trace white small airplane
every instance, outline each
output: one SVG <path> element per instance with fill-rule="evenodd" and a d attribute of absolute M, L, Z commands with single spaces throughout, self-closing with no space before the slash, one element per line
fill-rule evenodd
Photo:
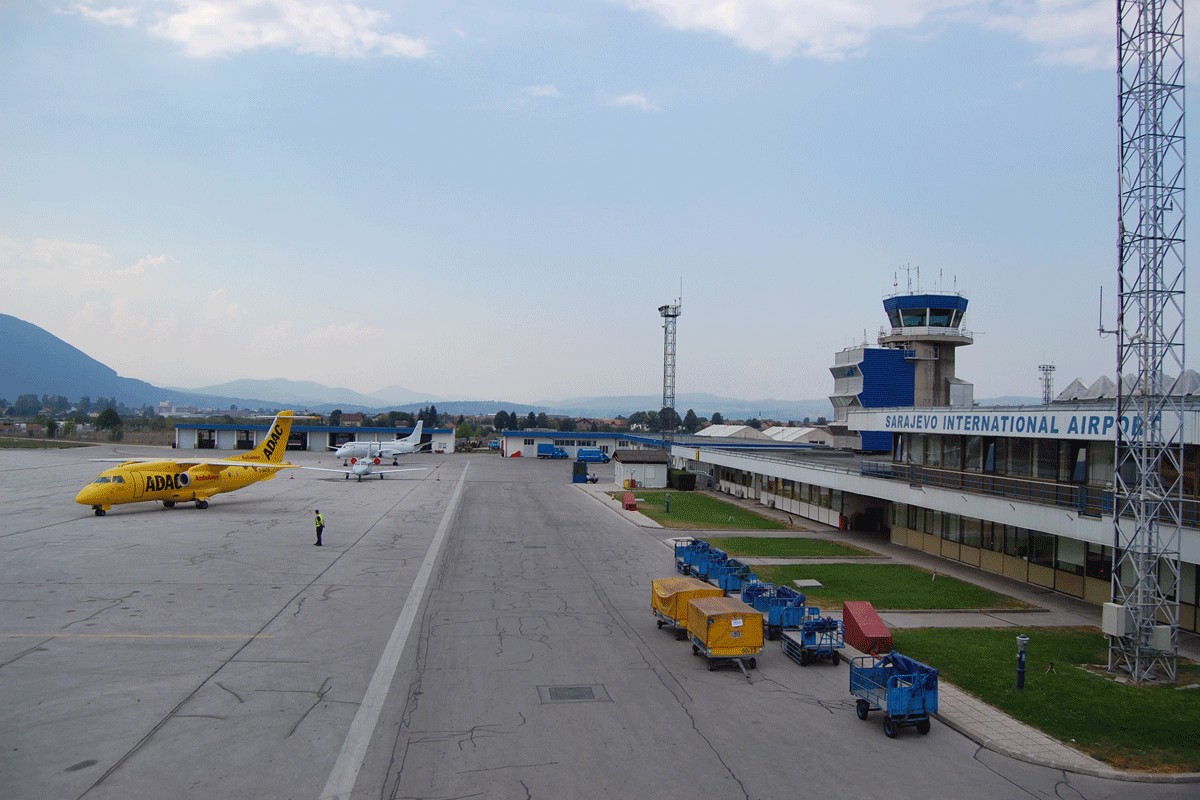
<path fill-rule="evenodd" d="M 349 469 L 343 469 L 312 467 L 303 467 L 303 469 L 331 472 L 342 473 L 347 480 L 353 475 L 361 482 L 364 476 L 378 475 L 381 480 L 387 474 L 410 471 L 419 471 L 427 468 L 423 467 L 383 470 L 377 470 L 373 468 L 381 463 L 381 459 L 376 456 L 372 458 L 364 458 L 350 457 L 349 462 Z"/>
<path fill-rule="evenodd" d="M 373 442 L 369 441 L 349 441 L 338 447 L 328 446 L 335 451 L 336 457 L 343 458 L 343 466 L 350 466 L 352 459 L 371 461 L 391 457 L 394 466 L 398 466 L 397 456 L 415 453 L 433 442 L 421 444 L 423 420 L 419 420 L 410 436 L 392 441 Z"/>

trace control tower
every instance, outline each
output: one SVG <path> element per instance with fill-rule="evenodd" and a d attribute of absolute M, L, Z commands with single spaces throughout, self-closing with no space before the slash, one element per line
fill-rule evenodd
<path fill-rule="evenodd" d="M 912 351 L 906 358 L 914 364 L 914 392 L 913 405 L 917 407 L 970 406 L 973 402 L 973 386 L 955 378 L 955 352 L 957 347 L 974 343 L 972 335 L 960 327 L 968 305 L 968 299 L 958 294 L 918 294 L 907 293 L 893 295 L 884 299 L 884 308 L 890 323 L 890 331 L 886 328 L 880 331 L 877 343 L 884 348 Z"/>
<path fill-rule="evenodd" d="M 835 381 L 834 394 L 829 397 L 835 412 L 830 428 L 835 447 L 877 452 L 891 450 L 891 434 L 884 432 L 851 432 L 846 425 L 851 409 L 875 408 L 971 406 L 973 402 L 973 385 L 955 377 L 956 348 L 974 343 L 972 334 L 961 327 L 969 300 L 958 294 L 907 292 L 891 295 L 882 302 L 890 325 L 880 330 L 877 347 L 864 344 L 837 352 L 831 372 Z"/>

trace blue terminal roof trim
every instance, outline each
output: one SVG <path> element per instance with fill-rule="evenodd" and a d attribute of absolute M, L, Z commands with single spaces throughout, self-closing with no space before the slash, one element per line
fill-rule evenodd
<path fill-rule="evenodd" d="M 674 445 L 696 448 L 710 448 L 748 450 L 820 450 L 824 451 L 833 449 L 826 445 L 817 444 L 697 437 L 677 436 Z M 505 430 L 498 435 L 508 438 L 593 439 L 598 440 L 623 440 L 653 447 L 663 446 L 663 440 L 660 436 L 643 434 L 633 434 L 617 432 L 595 432 L 517 431 Z"/>
<path fill-rule="evenodd" d="M 291 432 L 320 432 L 381 434 L 385 433 L 398 434 L 411 434 L 415 427 L 376 427 L 342 426 L 304 425 L 293 423 Z M 175 425 L 176 430 L 207 430 L 266 431 L 270 429 L 270 423 L 258 423 L 254 424 L 240 423 L 210 423 L 198 422 L 184 423 L 180 422 Z M 450 433 L 454 429 L 423 428 L 423 433 Z"/>
<path fill-rule="evenodd" d="M 919 294 L 915 295 L 894 295 L 883 300 L 885 311 L 921 308 L 937 308 L 954 309 L 965 313 L 968 305 L 968 299 L 960 295 L 950 294 Z"/>

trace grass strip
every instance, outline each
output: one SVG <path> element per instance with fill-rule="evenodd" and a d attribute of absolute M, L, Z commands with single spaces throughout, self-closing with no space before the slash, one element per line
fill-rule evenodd
<path fill-rule="evenodd" d="M 638 501 L 638 511 L 657 522 L 665 528 L 674 529 L 763 530 L 786 530 L 790 527 L 785 523 L 762 516 L 744 508 L 701 493 L 676 491 L 670 492 L 670 513 L 666 511 L 666 490 L 635 489 L 634 493 Z M 619 501 L 624 492 L 613 492 L 612 496 Z"/>
<path fill-rule="evenodd" d="M 934 573 L 914 566 L 899 564 L 801 564 L 771 566 L 755 565 L 755 573 L 763 580 L 792 587 L 795 579 L 817 579 L 822 587 L 802 589 L 811 604 L 824 608 L 839 609 L 845 600 L 865 600 L 871 602 L 876 610 L 928 610 L 1028 608 L 1028 604 L 1014 598 L 947 576 Z"/>
<path fill-rule="evenodd" d="M 734 557 L 814 558 L 855 558 L 876 556 L 877 554 L 839 541 L 796 537 L 705 537 L 707 542 Z"/>
<path fill-rule="evenodd" d="M 1119 769 L 1158 772 L 1200 771 L 1200 688 L 1179 689 L 1172 685 L 1141 685 L 1116 682 L 1103 672 L 1108 657 L 1106 638 L 1095 628 L 965 629 L 927 628 L 894 631 L 896 649 L 939 670 L 942 677 L 992 706 Z M 1016 690 L 1016 636 L 1022 632 L 1029 636 L 1024 690 Z M 1180 666 L 1180 685 L 1200 683 L 1200 666 L 1188 663 Z"/>
<path fill-rule="evenodd" d="M 88 443 L 84 443 L 51 439 L 13 438 L 0 437 L 0 449 L 63 449 L 93 446 Z"/>

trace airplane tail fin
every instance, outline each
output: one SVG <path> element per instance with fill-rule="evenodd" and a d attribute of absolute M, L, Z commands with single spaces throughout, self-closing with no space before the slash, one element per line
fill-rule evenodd
<path fill-rule="evenodd" d="M 417 445 L 420 443 L 423 427 L 423 420 L 418 420 L 413 431 L 409 436 L 405 437 L 402 441 L 408 444 Z"/>
<path fill-rule="evenodd" d="M 289 438 L 294 414 L 292 410 L 283 410 L 278 413 L 269 429 L 266 437 L 256 448 L 232 459 L 242 461 L 266 463 L 278 463 L 282 462 Z"/>

